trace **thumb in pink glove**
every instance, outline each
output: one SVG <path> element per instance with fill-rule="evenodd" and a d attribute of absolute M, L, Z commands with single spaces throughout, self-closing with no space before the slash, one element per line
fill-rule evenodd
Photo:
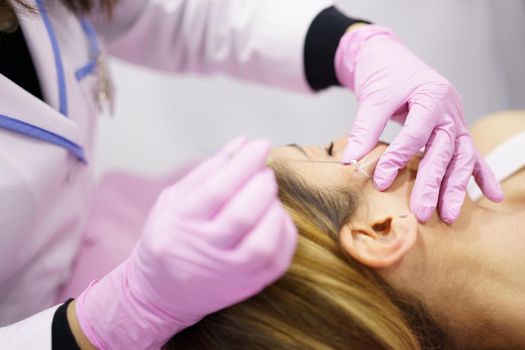
<path fill-rule="evenodd" d="M 257 293 L 284 273 L 291 261 L 296 244 L 297 232 L 290 218 L 282 208 L 277 197 L 277 187 L 273 172 L 265 166 L 270 144 L 265 141 L 247 142 L 239 138 L 217 155 L 202 164 L 179 182 L 162 192 L 150 214 L 141 238 L 129 258 L 102 280 L 93 282 L 77 301 L 76 310 L 81 328 L 92 343 L 102 349 L 157 349 L 178 331 L 198 321 L 206 315 L 241 301 Z"/>
<path fill-rule="evenodd" d="M 342 161 L 359 160 L 374 148 L 389 119 L 403 122 L 403 127 L 399 134 L 381 157 L 375 170 L 373 178 L 378 190 L 385 190 L 391 185 L 398 173 L 421 148 L 425 146 L 425 153 L 421 163 L 410 200 L 411 210 L 421 222 L 427 221 L 437 206 L 441 218 L 448 223 L 455 221 L 460 213 L 469 180 L 472 174 L 484 194 L 493 201 L 500 201 L 503 197 L 501 189 L 493 173 L 475 149 L 471 136 L 466 127 L 462 104 L 458 93 L 446 79 L 429 67 L 404 46 L 389 29 L 373 25 L 366 25 L 347 32 L 340 41 L 335 60 L 336 75 L 341 83 L 355 91 L 359 105 Z"/>

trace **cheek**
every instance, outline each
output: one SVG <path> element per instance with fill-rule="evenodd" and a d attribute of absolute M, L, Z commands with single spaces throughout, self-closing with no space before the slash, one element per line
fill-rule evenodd
<path fill-rule="evenodd" d="M 396 197 L 401 200 L 405 201 L 409 200 L 417 173 L 417 171 L 411 169 L 418 166 L 419 162 L 415 162 L 400 171 L 392 184 L 386 191 L 380 192 L 370 185 L 370 191 L 374 191 L 380 193 Z"/>
<path fill-rule="evenodd" d="M 405 173 L 401 172 L 390 188 L 382 192 L 377 190 L 370 181 L 364 189 L 363 201 L 364 200 L 368 201 L 368 206 L 380 212 L 386 213 L 403 213 L 409 211 L 409 204 L 411 188 L 405 178 L 405 175 L 409 176 L 409 172 Z"/>
<path fill-rule="evenodd" d="M 372 186 L 367 186 L 367 188 L 363 191 L 363 195 L 361 197 L 361 201 L 367 203 L 363 205 L 369 211 L 377 212 L 378 211 L 384 211 L 388 205 L 384 201 L 390 196 L 387 196 L 383 193 L 378 191 Z"/>

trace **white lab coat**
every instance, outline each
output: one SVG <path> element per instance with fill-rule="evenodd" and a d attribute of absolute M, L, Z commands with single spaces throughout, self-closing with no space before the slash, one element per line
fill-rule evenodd
<path fill-rule="evenodd" d="M 93 140 L 98 110 L 99 77 L 93 69 L 98 47 L 86 23 L 67 11 L 58 0 L 27 0 L 41 10 L 39 14 L 21 16 L 20 21 L 40 82 L 46 104 L 31 95 L 0 74 L 0 243 L 0 326 L 12 325 L 0 329 L 0 349 L 51 348 L 51 324 L 60 287 L 68 280 L 71 266 L 81 241 L 89 206 L 91 189 L 91 165 L 93 161 Z M 330 0 L 123 0 L 116 10 L 112 23 L 107 23 L 100 14 L 89 18 L 103 38 L 108 52 L 131 62 L 170 72 L 192 72 L 201 73 L 224 72 L 240 78 L 301 91 L 309 91 L 303 69 L 303 48 L 308 27 L 316 15 L 331 4 Z M 34 316 L 30 316 L 46 308 L 50 308 Z"/>

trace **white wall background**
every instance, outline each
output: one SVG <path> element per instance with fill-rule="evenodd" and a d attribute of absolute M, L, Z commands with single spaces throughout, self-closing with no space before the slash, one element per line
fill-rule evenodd
<path fill-rule="evenodd" d="M 305 96 L 244 83 L 218 76 L 210 78 L 168 76 L 114 61 L 112 67 L 118 90 L 118 98 L 115 118 L 103 117 L 99 126 L 98 161 L 96 171 L 99 176 L 109 170 L 116 169 L 152 174 L 164 173 L 181 163 L 211 153 L 236 135 L 268 138 L 276 145 L 291 142 L 310 144 L 324 143 L 347 132 L 356 110 L 356 104 L 352 94 L 342 89 L 332 89 L 316 96 Z M 336 3 L 345 12 L 393 28 L 409 47 L 448 78 L 458 88 L 464 99 L 466 118 L 470 122 L 487 113 L 508 108 L 525 108 L 525 0 L 341 0 Z M 387 130 L 386 139 L 391 138 L 397 128 Z"/>

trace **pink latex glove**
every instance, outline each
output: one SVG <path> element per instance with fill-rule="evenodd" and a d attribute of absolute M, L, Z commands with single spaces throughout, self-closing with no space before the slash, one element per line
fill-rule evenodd
<path fill-rule="evenodd" d="M 398 173 L 421 148 L 425 146 L 425 153 L 420 165 L 410 201 L 411 210 L 421 222 L 427 221 L 437 206 L 441 218 L 448 223 L 455 221 L 459 215 L 464 199 L 468 182 L 472 174 L 487 198 L 496 201 L 502 200 L 503 196 L 501 189 L 492 171 L 478 153 L 466 125 L 460 96 L 453 86 L 442 76 L 428 66 L 403 45 L 389 29 L 373 25 L 366 25 L 347 32 L 340 41 L 336 54 L 335 63 L 336 74 L 340 83 L 355 91 L 359 105 L 358 112 L 353 124 L 342 161 L 359 160 L 376 145 L 388 121 L 393 119 L 404 124 L 402 130 L 379 160 L 373 178 L 378 189 L 383 191 L 390 187 Z"/>
<path fill-rule="evenodd" d="M 99 349 L 157 349 L 178 331 L 197 322 L 206 315 L 241 301 L 257 293 L 284 273 L 291 261 L 296 246 L 297 232 L 290 218 L 281 206 L 277 196 L 277 185 L 272 171 L 265 166 L 270 147 L 267 141 L 248 142 L 238 138 L 223 149 L 219 154 L 205 162 L 160 195 L 145 225 L 142 236 L 130 258 L 101 280 L 93 282 L 77 299 L 76 312 L 82 329 L 89 340 Z"/>

